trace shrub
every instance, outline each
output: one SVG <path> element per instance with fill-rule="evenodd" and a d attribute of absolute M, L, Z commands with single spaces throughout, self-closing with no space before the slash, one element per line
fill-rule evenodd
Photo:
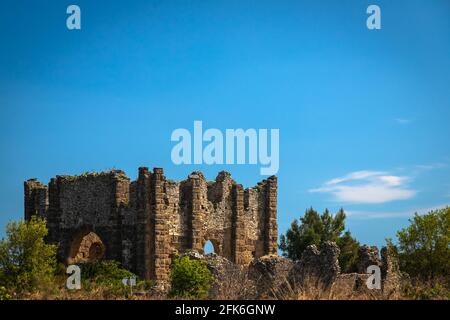
<path fill-rule="evenodd" d="M 121 267 L 119 262 L 111 260 L 107 260 L 103 261 L 99 261 L 91 263 L 84 263 L 79 265 L 81 269 L 81 273 L 82 289 L 87 295 L 96 293 L 97 294 L 101 293 L 100 295 L 102 299 L 129 298 L 132 291 L 137 290 L 145 290 L 149 288 L 150 284 L 147 282 L 141 280 L 133 273 Z M 130 287 L 125 285 L 121 282 L 125 278 L 136 278 L 136 286 Z"/>
<path fill-rule="evenodd" d="M 38 217 L 33 217 L 30 221 L 11 222 L 7 225 L 6 230 L 7 238 L 0 241 L 0 285 L 4 286 L 10 292 L 20 293 L 31 292 L 47 285 L 52 282 L 54 275 L 56 263 L 56 246 L 44 243 L 44 238 L 48 233 L 45 220 Z"/>
<path fill-rule="evenodd" d="M 116 261 L 110 260 L 108 261 L 106 260 L 97 262 L 80 264 L 81 272 L 81 279 L 84 281 L 90 281 L 100 285 L 113 286 L 121 286 L 124 278 L 138 278 L 135 274 L 121 267 L 120 263 Z"/>
<path fill-rule="evenodd" d="M 1 286 L 0 287 L 0 301 L 3 300 L 7 300 L 11 299 L 11 297 L 8 293 L 5 287 Z"/>
<path fill-rule="evenodd" d="M 171 289 L 170 296 L 175 297 L 184 298 L 201 299 L 207 297 L 209 288 L 213 279 L 211 273 L 207 267 L 207 262 L 200 260 L 193 260 L 186 256 L 182 256 L 175 259 L 172 266 L 171 275 Z"/>

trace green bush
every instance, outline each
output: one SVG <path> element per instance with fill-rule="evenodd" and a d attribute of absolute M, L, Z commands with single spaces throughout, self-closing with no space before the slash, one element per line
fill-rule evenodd
<path fill-rule="evenodd" d="M 7 238 L 0 240 L 0 286 L 4 286 L 7 291 L 19 294 L 32 291 L 46 286 L 53 281 L 56 263 L 56 246 L 44 243 L 44 238 L 48 233 L 45 220 L 38 217 L 32 217 L 31 221 L 10 222 L 6 228 Z"/>
<path fill-rule="evenodd" d="M 207 298 L 209 288 L 212 281 L 212 277 L 211 273 L 207 267 L 207 261 L 193 260 L 187 256 L 183 256 L 175 259 L 172 266 L 171 275 L 171 286 L 172 284 L 170 295 L 172 297 L 197 299 Z"/>
<path fill-rule="evenodd" d="M 135 274 L 121 267 L 119 262 L 111 260 L 106 260 L 97 262 L 80 264 L 82 285 L 83 290 L 90 292 L 101 290 L 104 298 L 108 299 L 112 299 L 120 297 L 124 298 L 128 297 L 131 291 L 140 290 L 146 290 L 150 288 L 150 283 L 139 279 Z M 130 287 L 125 285 L 121 282 L 125 278 L 136 278 L 136 286 Z"/>
<path fill-rule="evenodd" d="M 120 263 L 116 261 L 110 260 L 106 260 L 97 262 L 80 264 L 81 272 L 81 278 L 83 281 L 94 282 L 99 285 L 114 286 L 122 286 L 122 280 L 125 278 L 138 278 L 135 274 L 121 267 Z"/>

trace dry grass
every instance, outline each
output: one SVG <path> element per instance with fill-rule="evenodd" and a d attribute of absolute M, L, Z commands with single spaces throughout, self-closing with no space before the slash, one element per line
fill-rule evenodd
<path fill-rule="evenodd" d="M 376 300 L 383 299 L 382 294 L 378 291 L 365 289 L 360 289 L 356 290 L 347 286 L 338 285 L 335 283 L 330 286 L 323 283 L 323 282 L 316 278 L 311 277 L 306 279 L 300 284 L 293 283 L 285 279 L 284 283 L 276 288 L 272 288 L 271 292 L 271 296 L 266 298 L 271 298 L 279 300 Z"/>
<path fill-rule="evenodd" d="M 445 281 L 431 281 L 425 282 L 416 280 L 403 283 L 401 295 L 394 297 L 384 295 L 380 290 L 372 290 L 362 287 L 356 289 L 351 285 L 351 281 L 337 281 L 331 286 L 327 286 L 317 279 L 311 278 L 303 281 L 303 285 L 292 283 L 286 279 L 275 288 L 270 288 L 266 296 L 259 297 L 259 299 L 298 300 L 371 300 L 398 299 L 402 300 L 419 299 L 450 300 L 450 292 Z M 80 290 L 66 290 L 64 278 L 55 279 L 56 286 L 44 288 L 30 294 L 24 294 L 11 297 L 15 299 L 36 300 L 144 300 L 167 299 L 166 295 L 159 291 L 143 290 L 131 293 L 129 288 L 114 288 L 102 286 L 91 283 Z M 226 279 L 222 279 L 220 285 L 209 299 L 232 300 L 252 300 L 257 299 L 257 287 L 254 281 L 250 279 L 245 271 L 237 269 L 227 274 Z"/>
<path fill-rule="evenodd" d="M 91 283 L 82 283 L 82 289 L 78 290 L 68 290 L 65 286 L 65 277 L 57 277 L 52 286 L 47 286 L 31 293 L 26 293 L 12 297 L 13 299 L 24 300 L 147 300 L 162 299 L 163 297 L 154 292 L 139 290 L 141 291 L 134 290 L 134 293 L 127 287 L 115 287 L 99 285 L 93 282 Z"/>
<path fill-rule="evenodd" d="M 218 283 L 212 287 L 212 298 L 219 300 L 252 300 L 256 298 L 257 294 L 257 289 L 254 281 L 249 278 L 248 273 L 242 268 L 234 268 L 228 271 L 226 275 L 226 279 L 221 279 L 219 284 Z"/>

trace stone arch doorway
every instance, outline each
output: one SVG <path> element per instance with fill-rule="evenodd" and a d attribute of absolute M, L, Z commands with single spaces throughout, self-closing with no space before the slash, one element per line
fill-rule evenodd
<path fill-rule="evenodd" d="M 103 242 L 99 236 L 95 233 L 91 231 L 85 231 L 77 234 L 71 244 L 69 257 L 67 263 L 72 264 L 94 262 L 101 260 L 105 255 L 106 248 Z"/>

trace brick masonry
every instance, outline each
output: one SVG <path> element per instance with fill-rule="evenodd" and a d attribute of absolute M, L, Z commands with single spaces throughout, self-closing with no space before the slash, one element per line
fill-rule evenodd
<path fill-rule="evenodd" d="M 32 178 L 24 183 L 25 219 L 30 219 L 34 214 L 46 218 L 49 230 L 47 241 L 58 244 L 58 260 L 68 263 L 89 261 L 90 257 L 116 260 L 146 279 L 163 282 L 168 280 L 172 256 L 193 249 L 202 252 L 206 241 L 211 241 L 217 254 L 241 265 L 248 265 L 254 258 L 277 253 L 277 178 L 273 176 L 259 183 L 253 188 L 244 189 L 242 185 L 236 183 L 227 172 L 220 172 L 214 181 L 207 181 L 201 172 L 194 172 L 185 180 L 178 182 L 166 179 L 162 168 L 155 168 L 151 171 L 144 167 L 139 169 L 137 181 L 130 181 L 123 171 L 117 170 L 100 173 L 91 173 L 78 176 L 55 176 L 46 186 Z"/>

